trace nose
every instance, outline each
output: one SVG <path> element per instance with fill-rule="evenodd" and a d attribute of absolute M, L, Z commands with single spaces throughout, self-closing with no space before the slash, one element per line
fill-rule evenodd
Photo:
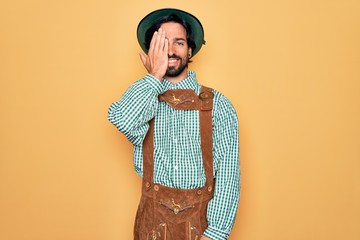
<path fill-rule="evenodd" d="M 168 46 L 168 55 L 171 56 L 174 54 L 174 50 L 172 45 L 169 41 Z"/>

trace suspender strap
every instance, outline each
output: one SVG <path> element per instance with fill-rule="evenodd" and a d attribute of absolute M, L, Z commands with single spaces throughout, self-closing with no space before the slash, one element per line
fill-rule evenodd
<path fill-rule="evenodd" d="M 154 165 L 154 119 L 153 119 L 149 121 L 149 128 L 147 133 L 143 142 L 143 180 L 145 183 L 145 188 L 148 190 L 151 186 L 152 183 L 153 185 Z"/>
<path fill-rule="evenodd" d="M 199 110 L 200 128 L 200 137 L 201 141 L 203 165 L 205 170 L 206 180 L 205 186 L 207 186 L 210 193 L 213 183 L 213 169 L 212 146 L 212 119 L 213 97 L 212 89 L 202 86 L 199 96 L 192 89 L 183 89 L 169 90 L 159 96 L 159 101 L 165 101 L 172 107 L 178 110 Z M 148 190 L 153 183 L 154 167 L 154 118 L 149 123 L 149 129 L 143 143 L 143 179 L 145 183 L 145 188 Z"/>
<path fill-rule="evenodd" d="M 213 100 L 213 96 L 212 89 L 202 86 L 201 91 L 199 95 L 199 99 L 201 100 L 201 107 L 199 115 L 200 119 L 200 133 L 202 152 L 202 156 L 205 173 L 206 177 L 206 181 L 205 186 L 208 186 L 209 193 L 211 191 L 213 180 L 213 156 L 212 149 L 213 151 L 212 138 L 212 116 Z"/>

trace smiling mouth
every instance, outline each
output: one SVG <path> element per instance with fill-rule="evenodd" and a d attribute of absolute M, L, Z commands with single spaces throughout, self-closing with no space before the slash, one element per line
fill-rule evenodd
<path fill-rule="evenodd" d="M 173 64 L 177 62 L 179 59 L 177 58 L 169 58 L 168 62 L 169 64 Z"/>

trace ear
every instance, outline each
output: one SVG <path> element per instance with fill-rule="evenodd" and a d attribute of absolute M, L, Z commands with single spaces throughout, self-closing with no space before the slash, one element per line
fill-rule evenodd
<path fill-rule="evenodd" d="M 188 50 L 188 57 L 191 58 L 192 56 L 192 49 L 190 47 Z"/>

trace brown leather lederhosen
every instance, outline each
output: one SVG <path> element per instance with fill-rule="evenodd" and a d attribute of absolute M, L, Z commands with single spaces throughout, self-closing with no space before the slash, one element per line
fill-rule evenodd
<path fill-rule="evenodd" d="M 134 240 L 191 240 L 200 239 L 203 232 L 207 227 L 207 222 L 206 215 L 208 202 L 212 199 L 214 187 L 213 172 L 212 145 L 212 120 L 213 94 L 211 89 L 206 87 L 202 87 L 199 96 L 192 90 L 170 90 L 159 96 L 159 101 L 166 101 L 169 105 L 178 110 L 199 110 L 200 124 L 200 133 L 203 163 L 206 177 L 206 182 L 204 187 L 195 189 L 188 189 L 186 190 L 173 188 L 153 183 L 154 160 L 153 156 L 154 150 L 154 120 L 149 121 L 150 127 L 144 140 L 143 147 L 143 172 L 142 195 L 136 217 L 134 232 Z"/>

